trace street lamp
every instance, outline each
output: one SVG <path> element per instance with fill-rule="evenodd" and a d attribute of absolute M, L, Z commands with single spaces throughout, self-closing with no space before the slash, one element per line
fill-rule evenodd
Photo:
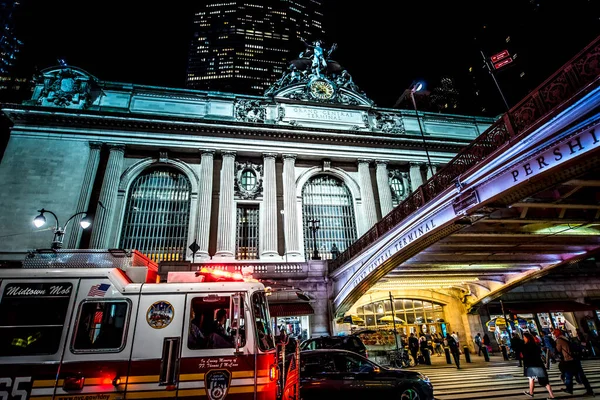
<path fill-rule="evenodd" d="M 428 161 L 428 164 L 432 177 L 434 173 L 427 146 L 423 130 L 421 124 L 415 100 L 414 93 L 422 90 L 424 86 L 422 82 L 415 81 L 417 82 L 413 82 L 409 89 L 409 91 L 415 112 L 420 132 L 423 142 Z"/>
<path fill-rule="evenodd" d="M 320 260 L 321 258 L 319 255 L 317 248 L 316 233 L 319 228 L 320 220 L 314 219 L 307 221 L 311 224 L 310 229 L 312 230 L 313 236 L 313 254 L 312 259 L 315 260 Z"/>
<path fill-rule="evenodd" d="M 41 208 L 43 209 L 37 211 L 41 213 L 33 221 L 34 225 L 38 228 L 42 227 L 46 222 L 46 218 L 43 213 L 50 213 L 55 219 L 56 223 L 56 227 L 54 227 L 54 237 L 51 246 L 52 249 L 58 249 L 62 248 L 64 237 L 64 235 L 70 221 L 75 217 L 79 215 L 86 214 L 86 215 L 80 222 L 80 226 L 84 229 L 88 228 L 91 224 L 92 220 L 88 215 L 87 217 L 87 211 L 77 213 L 73 215 L 68 219 L 63 227 L 61 227 L 58 219 L 55 213 L 52 212 L 52 211 Z"/>

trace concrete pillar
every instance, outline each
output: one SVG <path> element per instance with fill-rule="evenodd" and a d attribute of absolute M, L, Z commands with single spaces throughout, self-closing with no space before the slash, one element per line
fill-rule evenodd
<path fill-rule="evenodd" d="M 263 204 L 264 222 L 261 233 L 262 241 L 262 252 L 259 258 L 264 259 L 279 256 L 277 249 L 277 221 L 278 217 L 276 187 L 276 171 L 275 164 L 276 154 L 270 153 L 263 153 L 264 177 L 264 182 L 263 186 L 264 190 Z"/>
<path fill-rule="evenodd" d="M 226 151 L 222 152 L 222 164 L 220 182 L 219 210 L 218 219 L 217 246 L 215 257 L 220 258 L 234 258 L 235 246 L 235 219 L 234 198 L 235 158 L 236 152 L 232 151 Z"/>
<path fill-rule="evenodd" d="M 95 249 L 101 249 L 113 247 L 108 243 L 115 215 L 115 206 L 118 189 L 124 158 L 125 146 L 120 144 L 109 144 L 110 153 L 100 194 L 99 201 L 103 204 L 104 208 L 99 206 L 97 210 L 90 242 L 90 248 Z"/>
<path fill-rule="evenodd" d="M 410 177 L 412 190 L 413 192 L 417 190 L 419 186 L 423 185 L 423 178 L 421 172 L 421 164 L 415 163 L 410 163 Z"/>
<path fill-rule="evenodd" d="M 387 161 L 381 160 L 376 160 L 376 172 L 378 191 L 380 201 L 380 205 L 382 218 L 388 214 L 393 208 L 392 196 L 388 176 Z"/>
<path fill-rule="evenodd" d="M 295 163 L 296 156 L 291 154 L 283 154 L 283 195 L 284 217 L 284 234 L 286 258 L 289 261 L 297 261 L 302 259 L 303 250 L 301 252 L 299 229 L 296 196 Z"/>
<path fill-rule="evenodd" d="M 210 229 L 213 182 L 214 150 L 204 150 L 201 155 L 201 159 L 199 183 L 199 196 L 197 218 L 197 233 L 195 238 L 199 247 L 199 249 L 196 255 L 200 260 L 207 260 L 211 258 L 208 252 L 209 245 Z"/>
<path fill-rule="evenodd" d="M 369 167 L 370 160 L 359 159 L 358 162 L 358 169 L 361 192 L 363 215 L 363 222 L 364 232 L 374 226 L 377 221 L 377 217 L 374 198 Z"/>
<path fill-rule="evenodd" d="M 83 180 L 81 186 L 77 207 L 74 213 L 84 212 L 88 210 L 91 194 L 99 163 L 100 157 L 101 143 L 97 142 L 89 142 L 90 150 Z M 74 249 L 78 247 L 82 232 L 80 228 L 80 221 L 86 216 L 82 214 L 73 218 L 71 222 L 71 229 L 67 245 L 67 249 Z"/>

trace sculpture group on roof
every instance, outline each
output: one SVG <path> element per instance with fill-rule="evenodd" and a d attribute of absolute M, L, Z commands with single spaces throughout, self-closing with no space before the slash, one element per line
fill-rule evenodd
<path fill-rule="evenodd" d="M 323 41 L 317 39 L 311 43 L 307 42 L 304 38 L 300 37 L 300 39 L 307 48 L 299 54 L 298 58 L 290 61 L 281 78 L 265 91 L 265 95 L 270 96 L 274 95 L 281 91 L 287 87 L 301 83 L 308 83 L 316 79 L 326 79 L 334 84 L 338 88 L 344 88 L 357 94 L 369 102 L 371 102 L 366 95 L 354 82 L 352 77 L 349 72 L 345 69 L 336 61 L 331 59 L 331 55 L 337 48 L 337 44 L 333 43 L 331 46 L 327 47 Z M 342 96 L 336 100 L 339 102 L 346 103 L 346 96 Z M 301 99 L 297 93 L 289 95 L 289 97 Z"/>

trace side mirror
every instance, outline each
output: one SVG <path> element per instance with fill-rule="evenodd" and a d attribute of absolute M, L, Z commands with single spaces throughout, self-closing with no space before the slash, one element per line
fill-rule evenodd
<path fill-rule="evenodd" d="M 380 373 L 381 369 L 378 367 L 373 367 L 373 373 L 377 374 Z"/>

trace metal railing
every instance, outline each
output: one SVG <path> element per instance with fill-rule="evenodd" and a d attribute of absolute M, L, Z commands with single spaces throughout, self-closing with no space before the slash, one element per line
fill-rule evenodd
<path fill-rule="evenodd" d="M 513 142 L 523 139 L 533 132 L 536 126 L 543 124 L 551 113 L 564 107 L 566 102 L 579 92 L 600 81 L 600 36 L 599 36 L 554 74 L 539 86 L 454 157 L 447 165 L 412 193 L 408 197 L 335 259 L 329 262 L 329 269 L 331 273 L 353 258 L 371 245 L 410 215 L 450 187 L 454 186 L 458 177 L 482 161 L 502 152 Z"/>

